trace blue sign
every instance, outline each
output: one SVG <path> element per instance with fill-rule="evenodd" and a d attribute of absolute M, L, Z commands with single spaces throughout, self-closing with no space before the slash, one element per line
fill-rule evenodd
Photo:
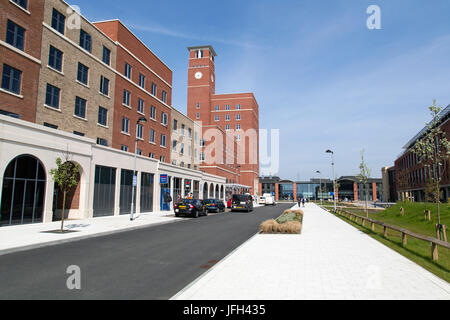
<path fill-rule="evenodd" d="M 160 175 L 160 184 L 168 184 L 168 175 L 164 174 L 166 175 Z"/>
<path fill-rule="evenodd" d="M 334 192 L 329 192 L 329 194 L 330 196 L 334 196 Z"/>

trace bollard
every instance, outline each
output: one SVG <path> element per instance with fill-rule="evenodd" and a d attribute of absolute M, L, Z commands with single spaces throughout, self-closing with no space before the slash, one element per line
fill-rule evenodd
<path fill-rule="evenodd" d="M 407 244 L 407 237 L 406 233 L 402 233 L 402 244 L 405 248 Z"/>
<path fill-rule="evenodd" d="M 384 226 L 383 236 L 386 238 L 387 238 L 387 228 L 388 227 Z"/>

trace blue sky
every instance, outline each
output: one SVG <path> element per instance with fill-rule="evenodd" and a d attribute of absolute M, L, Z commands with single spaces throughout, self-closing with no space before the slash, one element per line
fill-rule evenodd
<path fill-rule="evenodd" d="M 326 176 L 331 176 L 330 157 L 323 152 L 330 148 L 336 152 L 336 175 L 349 175 L 359 173 L 360 150 L 365 149 L 367 162 L 375 178 L 381 176 L 381 168 L 392 164 L 408 140 L 420 130 L 429 119 L 427 108 L 435 98 L 440 106 L 450 105 L 450 0 L 399 0 L 391 1 L 339 0 L 281 1 L 257 0 L 197 1 L 109 0 L 77 0 L 69 3 L 81 7 L 82 14 L 92 21 L 119 18 L 173 70 L 173 105 L 182 111 L 186 112 L 187 76 L 187 46 L 212 44 L 219 55 L 216 60 L 216 93 L 254 92 L 260 105 L 261 129 L 280 129 L 280 176 L 287 179 L 310 179 L 318 169 Z M 382 30 L 368 30 L 366 8 L 373 3 L 381 7 Z"/>

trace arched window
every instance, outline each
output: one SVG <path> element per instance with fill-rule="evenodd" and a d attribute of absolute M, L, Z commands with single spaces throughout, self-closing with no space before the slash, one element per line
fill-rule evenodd
<path fill-rule="evenodd" d="M 40 161 L 33 156 L 25 155 L 21 155 L 11 161 L 6 169 L 4 174 L 2 194 L 0 214 L 0 225 L 8 225 L 34 223 L 42 222 L 45 195 L 46 175 L 45 171 Z"/>

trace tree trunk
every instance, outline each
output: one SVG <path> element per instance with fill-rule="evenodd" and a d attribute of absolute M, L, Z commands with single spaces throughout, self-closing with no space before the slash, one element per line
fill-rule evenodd
<path fill-rule="evenodd" d="M 62 211 L 61 228 L 61 234 L 64 230 L 64 226 L 65 212 L 66 193 L 68 192 L 64 191 L 63 194 L 63 206 Z"/>

